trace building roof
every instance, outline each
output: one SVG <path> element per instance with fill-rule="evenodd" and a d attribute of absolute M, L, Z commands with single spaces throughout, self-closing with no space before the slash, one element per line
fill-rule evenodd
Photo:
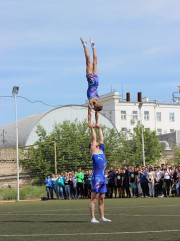
<path fill-rule="evenodd" d="M 55 124 L 63 123 L 63 121 L 68 120 L 72 122 L 76 120 L 82 122 L 87 119 L 87 115 L 88 111 L 86 107 L 78 105 L 66 105 L 68 106 L 59 107 L 51 110 L 45 113 L 37 114 L 28 117 L 22 120 L 18 120 L 18 142 L 19 146 L 25 146 L 33 144 L 39 139 L 37 133 L 36 135 L 37 126 L 40 125 L 45 128 L 47 134 L 51 133 Z M 0 148 L 8 148 L 12 147 L 12 148 L 16 146 L 16 122 L 4 126 L 0 126 L 0 134 L 4 133 L 4 136 L 1 135 Z M 100 112 L 99 117 L 99 122 L 109 128 L 116 128 L 108 118 L 104 116 Z M 92 112 L 92 121 L 95 122 L 94 118 L 94 114 Z"/>

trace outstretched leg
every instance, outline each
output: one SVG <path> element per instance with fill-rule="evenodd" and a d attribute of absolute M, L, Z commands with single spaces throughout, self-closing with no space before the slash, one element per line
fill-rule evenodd
<path fill-rule="evenodd" d="M 81 37 L 80 39 L 82 44 L 84 48 L 84 52 L 86 61 L 86 74 L 88 74 L 92 73 L 92 68 L 91 64 L 90 55 L 88 51 L 87 44 L 86 40 L 85 42 Z"/>
<path fill-rule="evenodd" d="M 97 60 L 97 53 L 95 48 L 95 44 L 93 40 L 91 38 L 90 41 L 92 49 L 93 57 L 93 62 L 92 66 L 93 74 L 94 74 L 98 75 Z"/>

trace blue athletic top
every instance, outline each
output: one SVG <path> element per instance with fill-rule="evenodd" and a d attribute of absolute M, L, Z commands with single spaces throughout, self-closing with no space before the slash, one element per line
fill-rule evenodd
<path fill-rule="evenodd" d="M 87 97 L 89 99 L 94 98 L 99 99 L 99 96 L 97 90 L 99 83 L 99 77 L 97 75 L 93 74 L 87 74 L 86 77 L 88 82 Z"/>
<path fill-rule="evenodd" d="M 104 152 L 104 144 L 100 144 L 99 147 L 102 152 L 103 153 L 99 153 L 93 154 L 91 158 L 93 163 L 93 176 L 97 176 L 105 178 L 106 161 L 106 158 Z"/>

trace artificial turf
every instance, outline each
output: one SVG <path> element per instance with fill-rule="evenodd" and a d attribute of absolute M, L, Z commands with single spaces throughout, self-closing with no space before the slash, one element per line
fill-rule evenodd
<path fill-rule="evenodd" d="M 40 241 L 45 240 L 50 241 L 64 240 L 71 241 L 80 240 L 78 241 L 101 240 L 105 241 L 110 240 L 123 240 L 127 241 L 131 240 L 142 241 L 146 240 L 165 241 L 180 241 L 180 198 L 132 198 L 130 199 L 105 199 L 105 209 L 106 217 L 112 219 L 112 223 L 107 223 L 91 224 L 89 214 L 89 200 L 64 200 L 34 201 L 4 203 L 0 203 L 0 241 Z M 96 218 L 98 218 L 98 211 L 96 207 Z"/>

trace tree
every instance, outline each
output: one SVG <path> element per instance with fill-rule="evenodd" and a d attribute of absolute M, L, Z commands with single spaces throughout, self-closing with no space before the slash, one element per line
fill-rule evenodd
<path fill-rule="evenodd" d="M 174 152 L 174 165 L 179 165 L 180 163 L 180 146 L 175 146 L 172 148 Z"/>
<path fill-rule="evenodd" d="M 107 160 L 107 162 L 108 166 L 112 165 L 116 166 L 120 166 L 122 163 L 123 157 L 122 159 L 123 147 L 123 142 L 125 141 L 125 137 L 114 129 L 107 128 L 109 129 L 104 128 L 103 130 L 104 136 L 105 152 Z"/>
<path fill-rule="evenodd" d="M 146 164 L 154 164 L 161 156 L 162 150 L 163 152 L 163 147 L 159 142 L 159 140 L 156 135 L 156 132 L 146 129 L 144 131 L 144 127 L 140 124 L 138 124 L 134 129 L 134 134 L 133 132 L 132 137 L 131 144 L 132 148 L 130 152 L 131 160 L 130 164 L 131 163 L 134 165 L 141 165 L 143 164 L 143 160 L 142 141 L 142 132 L 143 130 L 144 142 L 144 148 L 145 160 Z"/>

